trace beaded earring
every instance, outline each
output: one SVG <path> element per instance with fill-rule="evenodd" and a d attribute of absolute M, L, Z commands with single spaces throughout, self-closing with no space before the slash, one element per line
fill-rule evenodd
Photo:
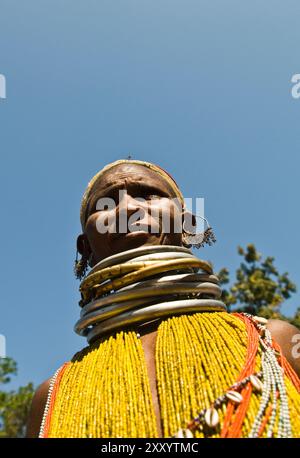
<path fill-rule="evenodd" d="M 192 232 L 185 229 L 184 225 L 185 221 L 183 222 L 183 226 L 182 241 L 183 245 L 188 248 L 200 248 L 207 244 L 210 246 L 217 241 L 214 233 L 207 220 L 203 216 L 195 216 L 204 220 L 207 226 L 205 230 L 202 232 L 197 233 L 195 228 Z"/>
<path fill-rule="evenodd" d="M 74 273 L 76 278 L 80 280 L 85 276 L 88 269 L 88 263 L 89 259 L 84 255 L 83 254 L 80 260 L 78 260 L 78 250 L 76 250 L 76 258 L 74 264 Z"/>

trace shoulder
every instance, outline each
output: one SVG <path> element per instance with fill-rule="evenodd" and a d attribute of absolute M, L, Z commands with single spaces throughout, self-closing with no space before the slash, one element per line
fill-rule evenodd
<path fill-rule="evenodd" d="M 282 350 L 283 354 L 297 374 L 300 378 L 300 330 L 296 327 L 285 321 L 274 319 L 270 319 L 266 325 L 275 341 L 279 344 Z"/>
<path fill-rule="evenodd" d="M 29 414 L 27 424 L 26 433 L 26 437 L 31 438 L 38 437 L 41 424 L 48 395 L 49 386 L 51 379 L 50 377 L 49 379 L 43 382 L 37 389 L 33 397 Z"/>

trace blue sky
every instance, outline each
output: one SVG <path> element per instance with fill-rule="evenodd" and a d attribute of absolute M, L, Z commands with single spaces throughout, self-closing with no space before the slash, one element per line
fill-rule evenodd
<path fill-rule="evenodd" d="M 89 179 L 107 163 L 131 154 L 134 158 L 156 162 L 173 174 L 186 197 L 205 197 L 206 215 L 218 238 L 216 246 L 198 252 L 198 256 L 213 261 L 216 271 L 226 265 L 232 272 L 240 262 L 235 247 L 253 242 L 263 254 L 274 256 L 280 271 L 288 271 L 293 281 L 300 287 L 299 257 L 299 238 L 300 100 L 291 97 L 291 76 L 300 72 L 300 2 L 294 1 L 185 0 L 121 0 L 26 0 L 0 0 L 0 73 L 6 75 L 7 99 L 0 99 L 0 129 L 1 251 L 0 276 L 1 298 L 0 333 L 6 335 L 7 353 L 18 361 L 19 373 L 12 387 L 32 381 L 37 384 L 52 375 L 57 368 L 86 343 L 73 333 L 73 326 L 79 315 L 78 283 L 72 274 L 76 237 L 80 233 L 79 214 L 80 200 Z M 299 291 L 284 307 L 286 314 L 292 313 L 300 303 Z"/>

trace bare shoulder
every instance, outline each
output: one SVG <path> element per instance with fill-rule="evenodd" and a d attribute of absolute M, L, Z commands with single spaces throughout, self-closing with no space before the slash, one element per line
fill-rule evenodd
<path fill-rule="evenodd" d="M 267 327 L 275 341 L 279 344 L 281 348 L 284 355 L 300 378 L 300 330 L 296 327 L 285 321 L 274 319 L 269 319 L 268 322 Z"/>
<path fill-rule="evenodd" d="M 50 382 L 51 378 L 43 382 L 37 389 L 33 397 L 29 414 L 27 424 L 26 438 L 34 438 L 38 437 L 41 424 L 47 399 Z"/>

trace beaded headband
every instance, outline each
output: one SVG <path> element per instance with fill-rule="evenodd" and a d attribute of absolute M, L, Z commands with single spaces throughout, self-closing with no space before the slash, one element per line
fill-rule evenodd
<path fill-rule="evenodd" d="M 86 211 L 89 199 L 91 195 L 92 190 L 96 184 L 100 181 L 103 176 L 107 171 L 116 166 L 122 164 L 131 164 L 140 165 L 146 167 L 151 170 L 159 174 L 170 186 L 175 193 L 175 194 L 184 204 L 184 199 L 182 194 L 177 184 L 170 174 L 162 168 L 157 165 L 148 162 L 137 160 L 127 159 L 122 160 L 118 160 L 114 162 L 107 165 L 96 174 L 89 182 L 83 196 L 81 204 L 80 213 L 80 219 L 83 231 L 85 227 L 86 217 Z"/>

